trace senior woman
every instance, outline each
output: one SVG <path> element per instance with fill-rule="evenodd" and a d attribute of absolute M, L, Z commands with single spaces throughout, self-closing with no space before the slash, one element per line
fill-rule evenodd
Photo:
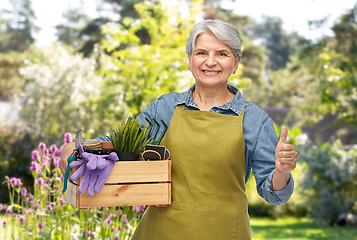
<path fill-rule="evenodd" d="M 285 143 L 287 132 L 285 127 L 278 143 L 272 120 L 262 108 L 245 100 L 238 89 L 227 84 L 228 78 L 236 72 L 241 58 L 241 44 L 239 31 L 231 24 L 218 20 L 203 20 L 196 25 L 189 36 L 186 45 L 190 69 L 196 83 L 184 93 L 169 93 L 160 97 L 138 116 L 139 120 L 152 119 L 162 119 L 170 126 L 161 144 L 170 149 L 172 164 L 172 204 L 166 207 L 149 206 L 131 239 L 138 240 L 212 239 L 251 239 L 247 197 L 245 193 L 245 186 L 252 167 L 259 195 L 271 204 L 278 205 L 284 204 L 291 196 L 295 184 L 290 171 L 296 167 L 297 152 L 294 146 Z M 104 138 L 97 138 L 101 140 L 109 140 Z"/>

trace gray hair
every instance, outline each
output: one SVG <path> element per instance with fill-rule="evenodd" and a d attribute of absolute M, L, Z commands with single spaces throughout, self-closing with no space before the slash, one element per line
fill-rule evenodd
<path fill-rule="evenodd" d="M 189 35 L 188 39 L 186 43 L 186 51 L 190 57 L 193 53 L 195 48 L 195 43 L 198 36 L 203 33 L 211 33 L 215 35 L 219 40 L 226 44 L 231 48 L 236 59 L 240 56 L 242 56 L 241 49 L 240 31 L 236 27 L 229 23 L 219 20 L 214 20 L 209 19 L 198 22 L 194 27 Z"/>

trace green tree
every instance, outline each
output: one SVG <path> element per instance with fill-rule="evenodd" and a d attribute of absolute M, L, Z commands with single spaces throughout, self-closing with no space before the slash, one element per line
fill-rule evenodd
<path fill-rule="evenodd" d="M 7 20 L 2 20 L 2 24 L 0 29 L 0 52 L 4 52 L 17 51 L 21 52 L 26 50 L 34 42 L 33 33 L 40 29 L 34 24 L 35 16 L 34 12 L 31 6 L 31 0 L 9 0 L 13 7 L 13 11 L 2 11 L 9 18 L 4 18 Z"/>
<path fill-rule="evenodd" d="M 265 48 L 265 53 L 267 57 L 267 63 L 266 67 L 271 70 L 275 70 L 285 68 L 288 61 L 289 63 L 289 58 L 293 53 L 297 51 L 300 41 L 303 41 L 303 38 L 296 33 L 289 34 L 282 28 L 283 22 L 279 17 L 274 17 L 264 16 L 262 24 L 256 24 L 253 29 L 255 38 L 260 40 Z"/>
<path fill-rule="evenodd" d="M 89 20 L 88 16 L 81 12 L 81 8 L 77 8 L 75 9 L 70 9 L 66 12 L 63 14 L 63 18 L 67 20 L 67 24 L 61 23 L 63 24 L 56 25 L 56 29 L 57 41 L 61 42 L 65 44 L 73 46 L 78 48 L 82 47 L 84 40 L 81 36 L 80 33 L 85 25 Z"/>
<path fill-rule="evenodd" d="M 101 77 L 95 74 L 96 61 L 92 58 L 84 58 L 78 54 L 73 55 L 63 47 L 57 44 L 52 46 L 39 49 L 34 48 L 33 51 L 37 51 L 39 55 L 40 61 L 36 63 L 29 62 L 26 66 L 20 69 L 20 73 L 28 82 L 25 87 L 25 91 L 14 98 L 16 108 L 19 112 L 20 117 L 26 124 L 31 129 L 37 133 L 43 134 L 47 136 L 58 136 L 68 131 L 75 132 L 81 127 L 88 138 L 92 133 L 96 136 L 101 133 L 103 134 L 103 130 L 100 126 L 100 119 L 96 113 L 97 107 L 96 102 L 100 98 L 101 88 Z"/>
<path fill-rule="evenodd" d="M 109 113 L 113 119 L 118 119 L 124 114 L 131 113 L 135 115 L 144 110 L 150 103 L 163 94 L 175 91 L 181 91 L 185 89 L 194 82 L 188 67 L 188 59 L 185 49 L 185 45 L 187 38 L 195 23 L 195 16 L 201 11 L 202 1 L 193 1 L 186 6 L 190 9 L 190 13 L 187 18 L 183 18 L 179 13 L 178 6 L 169 9 L 167 8 L 163 9 L 161 3 L 153 4 L 138 3 L 135 7 L 141 19 L 124 18 L 122 24 L 110 23 L 106 24 L 103 28 L 103 32 L 107 37 L 102 41 L 104 50 L 111 53 L 110 55 L 102 55 L 103 58 L 102 73 L 105 78 L 105 89 L 101 106 L 105 107 L 106 112 L 105 117 Z M 150 35 L 150 43 L 144 44 L 136 34 L 137 30 L 145 28 Z M 229 80 L 235 85 L 244 86 L 248 84 L 248 80 L 244 79 L 239 81 L 237 77 L 233 77 Z M 124 45 L 127 47 L 120 50 L 120 45 Z M 238 77 L 243 73 L 240 67 Z"/>

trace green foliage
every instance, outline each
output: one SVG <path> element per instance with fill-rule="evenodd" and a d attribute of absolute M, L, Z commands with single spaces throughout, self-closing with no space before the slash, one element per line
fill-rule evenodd
<path fill-rule="evenodd" d="M 85 129 L 85 132 L 98 135 L 100 120 L 96 114 L 97 107 L 96 102 L 99 99 L 101 91 L 101 78 L 95 74 L 95 70 L 96 62 L 92 59 L 88 58 L 84 59 L 79 55 L 72 55 L 62 46 L 55 44 L 53 46 L 40 49 L 37 49 L 41 61 L 37 63 L 29 63 L 19 71 L 28 82 L 23 93 L 19 94 L 15 99 L 15 103 L 19 112 L 20 116 L 26 123 L 31 128 L 46 135 L 58 135 L 62 132 L 69 131 L 75 132 L 80 128 Z"/>
<path fill-rule="evenodd" d="M 306 204 L 312 217 L 320 224 L 331 224 L 336 223 L 340 214 L 347 213 L 356 213 L 354 206 L 357 200 L 357 149 L 344 150 L 340 141 L 337 141 L 331 144 L 327 143 L 316 145 L 307 144 L 300 149 L 299 160 L 304 162 L 308 165 L 304 172 L 304 178 L 302 192 L 306 199 Z"/>
<path fill-rule="evenodd" d="M 29 189 L 32 189 L 32 183 L 31 185 L 32 176 L 28 166 L 30 165 L 31 160 L 29 156 L 31 152 L 36 146 L 38 142 L 44 139 L 44 137 L 39 135 L 32 132 L 27 128 L 23 126 L 19 125 L 15 125 L 16 129 L 11 128 L 5 125 L 0 125 L 0 176 L 4 177 L 5 176 L 21 177 L 24 182 L 24 186 Z M 0 202 L 9 202 L 7 191 L 7 187 L 2 183 L 3 179 L 0 179 Z"/>
<path fill-rule="evenodd" d="M 117 122 L 117 126 L 110 134 L 111 141 L 113 145 L 113 150 L 129 153 L 135 154 L 139 154 L 143 150 L 150 139 L 149 138 L 150 128 L 146 125 L 143 126 L 130 116 L 126 121 Z"/>
<path fill-rule="evenodd" d="M 6 10 L 1 14 L 0 19 L 0 52 L 8 52 L 15 51 L 22 52 L 28 49 L 34 41 L 33 33 L 40 29 L 34 24 L 35 16 L 34 12 L 31 6 L 31 0 L 19 0 L 17 1 L 10 1 L 10 4 L 12 4 L 14 10 L 11 12 Z M 2 16 L 8 17 L 5 19 L 1 19 Z"/>

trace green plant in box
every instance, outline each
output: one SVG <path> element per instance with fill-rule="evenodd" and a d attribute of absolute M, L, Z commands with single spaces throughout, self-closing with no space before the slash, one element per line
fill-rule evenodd
<path fill-rule="evenodd" d="M 146 145 L 150 140 L 149 135 L 151 128 L 149 128 L 147 124 L 143 126 L 130 116 L 126 121 L 122 121 L 118 123 L 115 129 L 112 129 L 112 133 L 110 135 L 111 141 L 113 146 L 113 150 L 117 152 L 121 152 L 139 155 Z"/>

